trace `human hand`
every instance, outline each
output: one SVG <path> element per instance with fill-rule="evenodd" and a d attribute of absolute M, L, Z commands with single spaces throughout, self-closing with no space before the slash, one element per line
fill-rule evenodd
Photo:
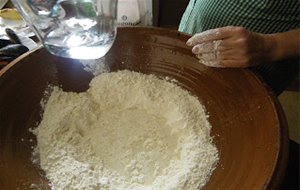
<path fill-rule="evenodd" d="M 198 57 L 200 62 L 208 66 L 215 67 L 231 67 L 242 68 L 249 67 L 257 65 L 262 62 L 268 62 L 270 51 L 269 45 L 270 37 L 266 35 L 262 34 L 256 33 L 249 31 L 242 27 L 227 26 L 227 27 L 220 28 L 204 31 L 206 32 L 198 33 L 196 34 L 187 41 L 187 46 L 193 46 L 192 51 Z"/>

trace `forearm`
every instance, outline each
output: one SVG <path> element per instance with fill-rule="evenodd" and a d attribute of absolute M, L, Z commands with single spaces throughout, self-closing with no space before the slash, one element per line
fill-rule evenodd
<path fill-rule="evenodd" d="M 300 29 L 297 29 L 286 32 L 270 34 L 265 35 L 265 46 L 267 50 L 268 58 L 271 62 L 285 59 L 300 56 Z"/>

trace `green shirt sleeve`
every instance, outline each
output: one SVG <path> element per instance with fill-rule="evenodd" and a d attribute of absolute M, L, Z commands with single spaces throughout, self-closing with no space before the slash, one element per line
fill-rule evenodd
<path fill-rule="evenodd" d="M 179 27 L 179 31 L 192 34 L 215 28 L 227 26 L 242 26 L 253 32 L 266 33 L 271 33 L 282 32 L 297 28 L 299 28 L 300 22 L 300 0 L 226 0 L 222 1 L 210 0 L 190 0 L 190 1 L 182 17 Z"/>

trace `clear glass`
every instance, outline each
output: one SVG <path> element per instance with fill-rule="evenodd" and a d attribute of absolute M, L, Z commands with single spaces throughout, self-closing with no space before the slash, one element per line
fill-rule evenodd
<path fill-rule="evenodd" d="M 58 56 L 80 59 L 96 59 L 104 56 L 110 49 L 115 39 L 117 31 L 117 0 L 12 0 L 13 3 L 28 24 L 42 42 L 45 48 L 51 53 Z"/>

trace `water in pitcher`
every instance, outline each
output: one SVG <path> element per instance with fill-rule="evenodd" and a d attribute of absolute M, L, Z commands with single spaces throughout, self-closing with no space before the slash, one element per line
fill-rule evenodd
<path fill-rule="evenodd" d="M 52 53 L 59 56 L 76 58 L 83 59 L 95 59 L 104 56 L 108 51 L 111 47 L 114 41 L 116 33 L 116 30 L 105 30 L 102 28 L 110 27 L 111 23 L 110 19 L 101 18 L 101 23 L 96 23 L 91 20 L 87 19 L 79 19 L 69 20 L 67 26 L 62 25 L 45 36 L 44 42 L 44 46 Z M 89 30 L 82 30 L 81 26 L 82 27 L 89 27 Z"/>
<path fill-rule="evenodd" d="M 39 19 L 38 23 L 32 23 L 36 29 L 38 28 L 41 37 L 45 48 L 53 54 L 64 57 L 68 57 L 80 59 L 94 59 L 99 58 L 105 55 L 111 47 L 116 37 L 116 16 L 114 12 L 116 3 L 112 4 L 111 2 L 117 2 L 115 1 L 108 0 L 34 0 L 27 0 L 27 3 L 32 11 Z"/>

